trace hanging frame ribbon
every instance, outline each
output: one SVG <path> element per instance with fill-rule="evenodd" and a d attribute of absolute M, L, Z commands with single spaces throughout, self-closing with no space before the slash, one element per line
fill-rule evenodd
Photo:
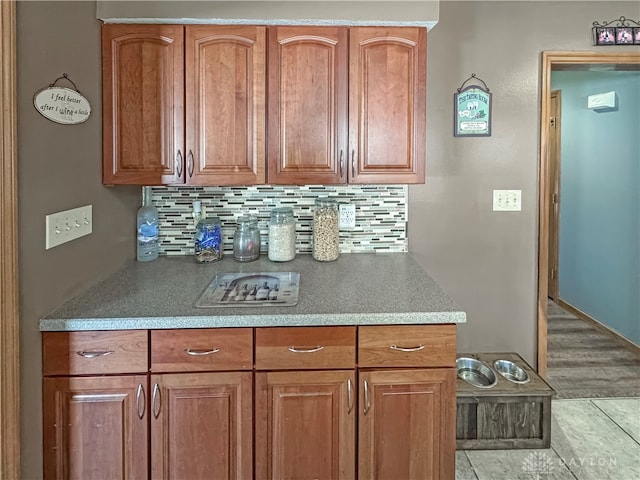
<path fill-rule="evenodd" d="M 473 73 L 470 77 L 464 81 L 454 94 L 454 136 L 465 136 L 470 137 L 487 136 L 491 136 L 491 117 L 492 95 L 488 87 L 484 81 Z M 467 82 L 476 82 L 466 87 Z M 477 82 L 481 82 L 481 87 Z"/>

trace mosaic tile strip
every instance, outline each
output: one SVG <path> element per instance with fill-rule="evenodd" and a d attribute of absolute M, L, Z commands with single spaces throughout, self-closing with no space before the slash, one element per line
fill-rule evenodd
<path fill-rule="evenodd" d="M 346 202 L 356 205 L 356 228 L 340 231 L 340 249 L 341 253 L 380 252 L 408 252 L 406 232 L 408 189 L 406 185 L 318 186 L 265 186 L 219 187 L 152 187 L 152 202 L 159 209 L 160 255 L 192 255 L 195 228 L 192 216 L 192 201 L 200 200 L 209 217 L 218 216 L 222 222 L 224 254 L 233 255 L 233 237 L 237 216 L 250 214 L 257 217 L 261 233 L 261 252 L 267 254 L 268 226 L 271 209 L 284 206 L 292 207 L 296 220 L 296 249 L 298 253 L 311 253 L 312 227 L 312 218 L 315 199 L 321 196 L 335 197 L 339 203 Z"/>

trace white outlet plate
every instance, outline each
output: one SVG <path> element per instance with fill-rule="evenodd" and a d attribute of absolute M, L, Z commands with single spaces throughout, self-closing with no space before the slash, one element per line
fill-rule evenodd
<path fill-rule="evenodd" d="M 356 212 L 355 205 L 351 204 L 339 204 L 339 228 L 355 228 L 356 224 L 355 218 Z"/>
<path fill-rule="evenodd" d="M 46 250 L 75 239 L 92 233 L 92 205 L 85 206 L 56 213 L 50 214 L 46 216 Z"/>
<path fill-rule="evenodd" d="M 521 190 L 493 190 L 493 211 L 521 211 Z"/>

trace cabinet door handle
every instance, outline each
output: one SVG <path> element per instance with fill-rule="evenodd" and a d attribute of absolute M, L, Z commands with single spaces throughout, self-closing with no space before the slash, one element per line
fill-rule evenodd
<path fill-rule="evenodd" d="M 146 401 L 146 397 L 143 385 L 139 384 L 137 389 L 136 400 L 137 412 L 140 419 L 144 417 Z"/>
<path fill-rule="evenodd" d="M 177 177 L 182 177 L 183 159 L 182 154 L 180 150 L 178 150 L 178 152 L 176 156 L 176 167 Z"/>
<path fill-rule="evenodd" d="M 352 383 L 351 378 L 348 378 L 347 384 L 348 404 L 348 409 L 347 413 L 350 414 L 353 408 L 354 404 L 353 405 L 353 400 Z"/>
<path fill-rule="evenodd" d="M 424 343 L 414 347 L 401 347 L 394 344 L 389 347 L 392 350 L 404 352 L 414 352 L 422 350 L 426 347 L 425 346 Z"/>
<path fill-rule="evenodd" d="M 197 356 L 202 356 L 214 354 L 219 352 L 220 350 L 219 348 L 215 348 L 208 350 L 199 350 L 195 349 L 193 350 L 189 348 L 184 350 L 188 355 Z"/>
<path fill-rule="evenodd" d="M 192 150 L 189 150 L 189 152 L 187 158 L 187 166 L 189 177 L 192 177 L 194 168 L 194 162 Z"/>
<path fill-rule="evenodd" d="M 114 351 L 113 350 L 91 351 L 86 351 L 82 350 L 84 351 L 77 351 L 76 354 L 85 358 L 94 358 L 108 355 L 114 353 Z"/>
<path fill-rule="evenodd" d="M 351 158 L 352 174 L 352 178 L 354 178 L 356 174 L 355 157 L 355 151 L 353 148 Z"/>
<path fill-rule="evenodd" d="M 340 152 L 339 161 L 339 171 L 340 177 L 343 177 L 344 156 L 344 152 L 341 148 Z"/>
<path fill-rule="evenodd" d="M 157 419 L 160 413 L 161 407 L 161 394 L 158 383 L 155 383 L 154 386 L 152 398 L 152 404 L 153 414 L 156 419 Z"/>
<path fill-rule="evenodd" d="M 324 346 L 306 347 L 301 347 L 289 346 L 288 350 L 294 353 L 312 353 L 317 352 L 321 350 L 323 350 Z"/>
<path fill-rule="evenodd" d="M 364 388 L 364 400 L 365 406 L 364 404 L 363 414 L 366 415 L 369 411 L 371 406 L 369 393 L 369 389 L 367 380 L 363 380 Z"/>

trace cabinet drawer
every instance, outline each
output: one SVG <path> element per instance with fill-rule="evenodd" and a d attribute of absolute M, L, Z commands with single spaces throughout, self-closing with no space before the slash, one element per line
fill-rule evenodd
<path fill-rule="evenodd" d="M 146 330 L 129 330 L 125 331 L 93 331 L 71 332 L 43 332 L 43 375 L 51 375 L 114 374 L 119 373 L 146 373 L 148 368 L 148 339 Z"/>
<path fill-rule="evenodd" d="M 256 328 L 256 369 L 262 370 L 275 369 L 296 369 L 355 368 L 355 348 L 356 344 L 355 327 L 279 327 L 275 328 Z"/>
<path fill-rule="evenodd" d="M 203 371 L 232 370 L 247 370 L 253 368 L 253 334 L 251 328 L 214 328 L 210 329 L 153 330 L 151 330 L 151 371 L 158 372 Z"/>
<path fill-rule="evenodd" d="M 359 367 L 455 367 L 456 347 L 456 325 L 410 325 L 406 326 L 367 326 L 359 327 L 358 358 Z"/>

